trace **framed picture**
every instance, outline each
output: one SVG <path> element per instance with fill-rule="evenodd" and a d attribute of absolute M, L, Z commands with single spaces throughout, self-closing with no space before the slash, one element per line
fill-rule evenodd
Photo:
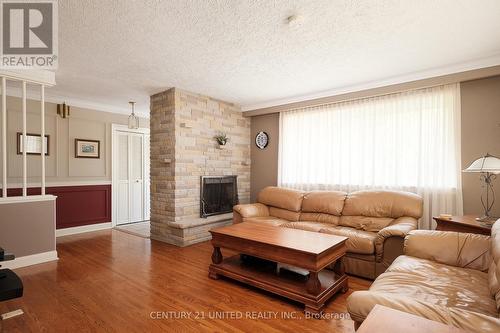
<path fill-rule="evenodd" d="M 100 157 L 100 142 L 101 141 L 97 140 L 75 139 L 75 158 L 94 158 L 99 159 Z"/>
<path fill-rule="evenodd" d="M 40 134 L 26 133 L 26 155 L 41 155 L 42 145 L 41 147 L 42 142 Z M 21 132 L 17 132 L 17 154 L 22 156 L 24 149 L 24 144 L 23 135 Z M 44 140 L 44 147 L 45 155 L 48 156 L 49 154 L 49 135 L 45 135 Z"/>

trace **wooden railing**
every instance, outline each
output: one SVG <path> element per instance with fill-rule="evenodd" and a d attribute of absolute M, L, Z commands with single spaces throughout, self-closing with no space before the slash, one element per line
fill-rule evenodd
<path fill-rule="evenodd" d="M 7 169 L 8 165 L 7 138 L 7 86 L 9 81 L 21 82 L 22 116 L 22 196 L 27 198 L 28 194 L 27 177 L 28 179 L 27 168 L 27 84 L 38 87 L 40 94 L 40 115 L 41 161 L 41 195 L 45 196 L 45 164 L 46 156 L 44 140 L 45 140 L 45 87 L 50 87 L 55 85 L 55 77 L 54 73 L 49 71 L 29 70 L 20 71 L 6 70 L 0 70 L 1 86 L 1 104 L 2 134 L 1 142 L 2 150 L 2 199 L 6 199 L 8 194 L 8 177 Z"/>

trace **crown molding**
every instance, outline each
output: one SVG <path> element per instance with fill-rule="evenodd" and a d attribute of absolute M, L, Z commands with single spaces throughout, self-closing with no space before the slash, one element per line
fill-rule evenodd
<path fill-rule="evenodd" d="M 246 105 L 242 105 L 242 111 L 252 113 L 247 116 L 282 111 L 288 105 L 320 99 L 341 95 L 364 91 L 390 86 L 434 78 L 454 74 L 488 68 L 500 65 L 500 53 L 493 56 L 476 60 L 453 65 L 416 72 L 404 75 L 391 77 L 349 86 L 336 88 L 334 89 L 311 94 L 273 100 L 261 103 Z M 490 76 L 485 73 L 483 77 L 499 75 L 500 71 L 495 69 Z"/>
<path fill-rule="evenodd" d="M 60 103 L 64 101 L 71 106 L 87 109 L 106 112 L 126 115 L 130 115 L 131 110 L 127 103 L 127 107 L 119 107 L 110 104 L 90 101 L 82 99 L 71 97 L 67 97 L 55 94 L 51 94 L 49 90 L 45 93 L 47 94 L 46 101 L 54 103 Z M 141 118 L 150 118 L 149 109 L 145 110 L 146 109 L 136 108 L 134 113 Z"/>
<path fill-rule="evenodd" d="M 50 93 L 50 88 L 45 91 L 45 101 L 50 103 L 59 104 L 64 102 L 72 107 L 75 107 L 92 110 L 112 113 L 125 115 L 129 115 L 131 111 L 128 107 L 118 107 L 109 104 L 89 101 L 83 99 L 68 97 Z M 15 87 L 8 87 L 7 96 L 22 98 L 22 93 L 21 88 Z M 31 89 L 27 89 L 27 99 L 39 100 L 40 96 L 38 91 L 34 91 Z M 149 119 L 149 110 L 140 109 L 136 109 L 135 114 L 141 118 Z"/>

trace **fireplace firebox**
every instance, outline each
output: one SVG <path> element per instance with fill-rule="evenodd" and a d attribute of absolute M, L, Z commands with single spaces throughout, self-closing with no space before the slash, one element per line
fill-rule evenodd
<path fill-rule="evenodd" d="M 200 207 L 200 217 L 205 217 L 232 212 L 232 207 L 238 203 L 237 180 L 237 176 L 201 176 Z"/>

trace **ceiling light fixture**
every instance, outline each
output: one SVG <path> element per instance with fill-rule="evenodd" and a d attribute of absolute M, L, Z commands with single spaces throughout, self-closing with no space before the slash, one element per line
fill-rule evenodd
<path fill-rule="evenodd" d="M 129 101 L 130 106 L 131 104 L 131 110 L 132 108 L 131 114 L 128 118 L 128 128 L 131 129 L 138 129 L 139 127 L 139 119 L 135 114 L 135 106 L 136 102 L 132 101 Z"/>

